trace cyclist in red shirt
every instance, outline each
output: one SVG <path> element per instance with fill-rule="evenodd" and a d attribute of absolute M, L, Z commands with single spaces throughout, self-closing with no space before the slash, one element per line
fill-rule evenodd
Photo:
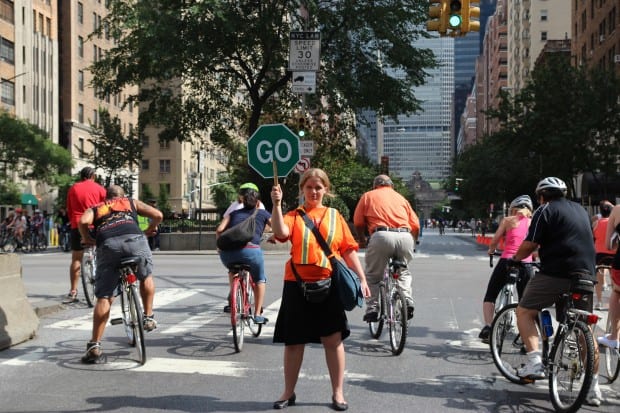
<path fill-rule="evenodd" d="M 77 288 L 80 276 L 82 256 L 84 248 L 78 226 L 79 219 L 87 208 L 104 201 L 106 196 L 106 190 L 100 185 L 95 182 L 95 170 L 91 167 L 84 167 L 80 172 L 80 181 L 74 184 L 68 191 L 66 204 L 71 226 L 71 246 L 72 254 L 70 268 L 70 291 L 63 303 L 70 303 L 78 301 L 77 294 Z"/>

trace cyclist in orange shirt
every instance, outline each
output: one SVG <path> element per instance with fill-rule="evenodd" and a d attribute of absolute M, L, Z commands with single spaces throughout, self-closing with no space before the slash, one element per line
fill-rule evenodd
<path fill-rule="evenodd" d="M 358 202 L 353 217 L 354 225 L 358 236 L 360 247 L 366 247 L 365 265 L 367 278 L 371 293 L 371 297 L 366 300 L 367 307 L 364 321 L 369 322 L 377 321 L 378 315 L 377 302 L 379 290 L 379 285 L 389 258 L 394 257 L 408 265 L 413 257 L 415 241 L 418 237 L 420 228 L 418 217 L 409 202 L 401 195 L 393 189 L 393 183 L 388 175 L 378 175 L 373 182 L 373 190 L 364 193 Z M 404 292 L 407 302 L 409 319 L 413 317 L 414 307 L 411 284 L 412 283 L 411 271 L 407 268 L 402 271 L 398 281 L 398 287 Z M 370 235 L 367 241 L 366 232 Z"/>

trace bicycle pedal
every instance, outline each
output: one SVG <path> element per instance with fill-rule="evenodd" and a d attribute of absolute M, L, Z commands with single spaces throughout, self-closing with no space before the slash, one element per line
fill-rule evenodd
<path fill-rule="evenodd" d="M 110 324 L 112 325 L 116 325 L 121 324 L 123 323 L 123 319 L 119 317 L 120 318 L 115 318 L 110 320 Z"/>

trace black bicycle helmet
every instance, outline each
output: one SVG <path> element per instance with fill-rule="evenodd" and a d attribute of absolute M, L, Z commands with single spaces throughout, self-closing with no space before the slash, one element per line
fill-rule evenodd
<path fill-rule="evenodd" d="M 564 181 L 556 177 L 548 177 L 543 179 L 538 183 L 535 191 L 536 195 L 539 195 L 547 193 L 558 192 L 565 196 L 567 189 L 567 187 Z"/>
<path fill-rule="evenodd" d="M 510 208 L 518 208 L 516 209 L 528 208 L 531 212 L 533 209 L 533 204 L 531 198 L 527 195 L 521 195 L 514 199 L 510 204 Z"/>
<path fill-rule="evenodd" d="M 612 204 L 608 201 L 605 200 L 600 202 L 600 207 L 599 205 L 600 212 L 602 217 L 605 218 L 609 217 L 613 208 L 613 204 Z"/>

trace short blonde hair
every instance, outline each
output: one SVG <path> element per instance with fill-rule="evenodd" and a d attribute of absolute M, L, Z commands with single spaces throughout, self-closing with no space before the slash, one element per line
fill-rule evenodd
<path fill-rule="evenodd" d="M 511 215 L 517 215 L 519 214 L 529 218 L 532 216 L 532 211 L 528 208 L 511 208 Z"/>
<path fill-rule="evenodd" d="M 328 176 L 326 172 L 319 168 L 310 168 L 301 176 L 299 184 L 299 190 L 303 192 L 303 188 L 305 184 L 309 179 L 314 177 L 319 178 L 325 187 L 326 191 L 325 195 L 331 197 L 335 196 L 331 192 L 331 184 Z"/>

